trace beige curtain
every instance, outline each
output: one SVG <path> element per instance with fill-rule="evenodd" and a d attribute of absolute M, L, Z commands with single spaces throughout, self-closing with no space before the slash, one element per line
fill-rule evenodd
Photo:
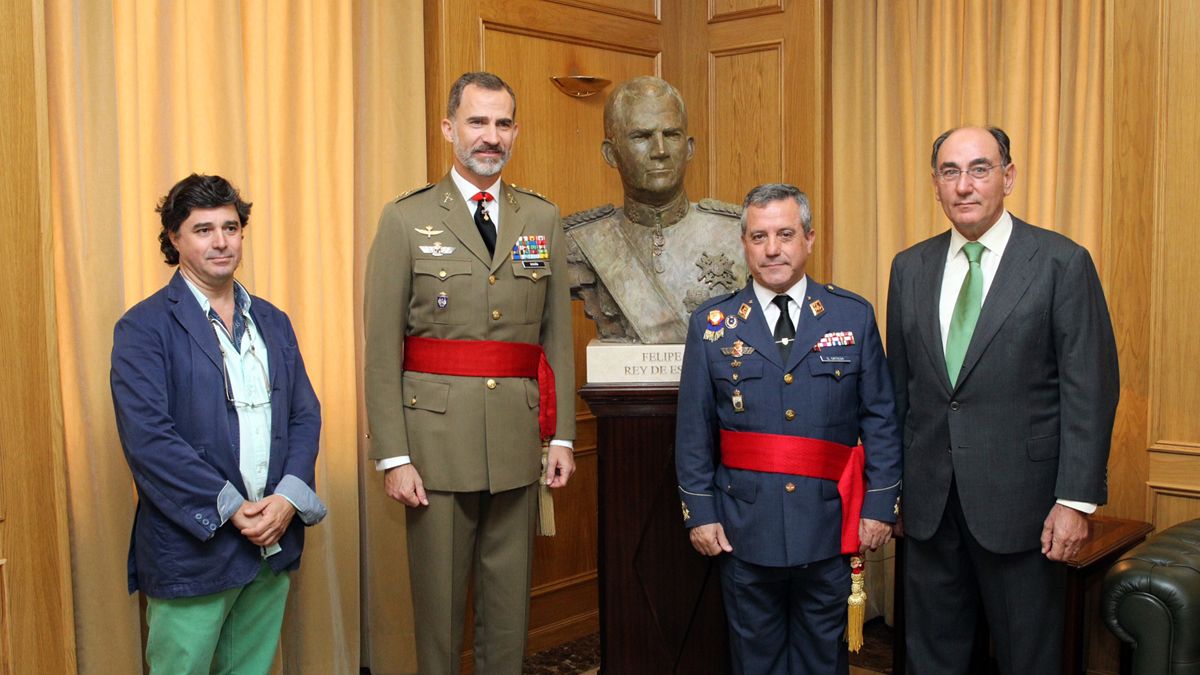
<path fill-rule="evenodd" d="M 281 646 L 284 673 L 353 673 L 362 662 L 361 510 L 379 481 L 374 474 L 361 475 L 359 371 L 361 273 L 377 210 L 388 197 L 425 178 L 421 3 L 381 0 L 295 2 L 288 1 L 46 0 L 45 11 L 57 319 L 66 434 L 79 670 L 83 673 L 130 673 L 142 670 L 138 601 L 125 593 L 125 558 L 135 494 L 114 428 L 107 380 L 112 326 L 126 308 L 163 286 L 171 273 L 158 252 L 156 202 L 175 181 L 193 171 L 224 175 L 255 203 L 239 280 L 290 313 L 308 369 L 323 406 L 322 446 L 317 469 L 318 492 L 329 507 L 329 518 L 310 531 L 301 569 L 295 576 Z M 395 642 L 401 650 L 412 633 L 404 589 L 398 583 L 375 591 L 394 599 Z M 403 542 L 403 528 L 387 535 Z"/>
<path fill-rule="evenodd" d="M 1062 232 L 1089 248 L 1098 262 L 1102 219 L 1104 0 L 915 0 L 897 1 L 849 0 L 833 3 L 833 48 L 833 280 L 883 304 L 891 261 L 897 251 L 950 227 L 933 196 L 929 160 L 932 141 L 945 129 L 969 123 L 1001 126 L 1010 135 L 1017 174 L 1015 192 L 1005 201 L 1010 211 L 1026 221 Z"/>

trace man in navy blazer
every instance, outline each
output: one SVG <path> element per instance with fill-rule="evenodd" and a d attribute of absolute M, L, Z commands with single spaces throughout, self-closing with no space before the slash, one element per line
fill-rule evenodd
<path fill-rule="evenodd" d="M 1107 500 L 1106 466 L 1119 390 L 1117 351 L 1099 276 L 1086 249 L 1061 235 L 1028 224 L 1012 216 L 1003 205 L 1016 180 L 1008 135 L 1000 128 L 965 127 L 944 132 L 933 144 L 931 177 L 936 196 L 953 227 L 898 254 L 892 265 L 887 314 L 888 354 L 903 433 L 905 494 L 903 504 L 908 671 L 921 674 L 968 673 L 979 610 L 986 614 L 1001 674 L 1061 673 L 1064 619 L 1065 561 L 1073 557 L 1088 537 L 1087 515 Z"/>
<path fill-rule="evenodd" d="M 158 238 L 167 263 L 180 266 L 168 285 L 130 309 L 116 324 L 111 363 L 111 385 L 118 431 L 139 495 L 129 554 L 129 589 L 146 593 L 148 633 L 146 656 L 152 673 L 268 672 L 276 650 L 291 571 L 298 568 L 306 526 L 321 521 L 327 510 L 313 490 L 320 426 L 319 404 L 308 378 L 288 316 L 264 300 L 250 295 L 234 280 L 251 207 L 223 177 L 192 175 L 176 184 L 159 205 L 163 228 Z"/>
<path fill-rule="evenodd" d="M 890 538 L 900 487 L 900 438 L 894 415 L 893 392 L 872 307 L 864 298 L 831 285 L 822 286 L 804 275 L 815 237 L 807 196 L 792 185 L 768 184 L 751 190 L 744 203 L 741 225 L 744 254 L 754 281 L 739 292 L 709 301 L 692 315 L 684 355 L 677 412 L 676 465 L 684 520 L 695 550 L 718 558 L 735 672 L 827 675 L 848 670 L 845 632 L 850 581 L 849 555 L 881 546 Z"/>

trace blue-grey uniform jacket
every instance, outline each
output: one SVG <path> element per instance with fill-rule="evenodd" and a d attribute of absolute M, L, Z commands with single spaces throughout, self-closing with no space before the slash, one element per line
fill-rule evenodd
<path fill-rule="evenodd" d="M 864 444 L 866 493 L 861 517 L 893 523 L 896 517 L 901 475 L 901 438 L 896 422 L 893 390 L 872 307 L 864 298 L 831 285 L 822 286 L 810 279 L 788 362 L 783 363 L 751 284 L 736 293 L 709 301 L 691 316 L 683 362 L 677 415 L 676 464 L 684 521 L 688 528 L 720 521 L 737 558 L 762 566 L 796 566 L 840 554 L 841 501 L 835 481 L 801 476 L 732 469 L 721 464 L 720 429 L 818 438 L 846 445 Z"/>

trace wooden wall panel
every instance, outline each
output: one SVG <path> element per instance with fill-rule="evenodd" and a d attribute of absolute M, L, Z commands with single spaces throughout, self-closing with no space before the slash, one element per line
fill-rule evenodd
<path fill-rule="evenodd" d="M 709 196 L 739 204 L 750 186 L 765 182 L 777 181 L 784 173 L 783 153 L 788 144 L 783 119 L 783 44 L 779 41 L 765 44 L 712 53 L 709 62 L 709 92 L 710 138 L 718 140 L 708 143 L 710 166 L 721 168 L 710 173 Z"/>
<path fill-rule="evenodd" d="M 1161 35 L 1160 17 L 1157 4 L 1123 1 L 1110 3 L 1106 12 L 1106 122 L 1106 161 L 1104 185 L 1105 205 L 1101 252 L 1097 257 L 1119 350 L 1121 394 L 1114 430 L 1109 465 L 1109 501 L 1104 513 L 1117 517 L 1145 519 L 1147 511 L 1145 483 L 1148 469 L 1150 368 L 1151 346 L 1146 330 L 1152 304 L 1151 284 L 1155 225 L 1156 128 L 1158 120 L 1158 97 L 1146 93 L 1157 89 Z"/>
<path fill-rule="evenodd" d="M 683 3 L 679 10 L 681 53 L 673 56 L 664 55 L 664 72 L 675 73 L 688 89 L 683 89 L 685 99 L 695 111 L 696 88 L 702 88 L 704 108 L 688 120 L 704 163 L 694 160 L 689 172 L 702 171 L 707 178 L 704 191 L 691 197 L 709 196 L 740 203 L 751 187 L 762 182 L 788 182 L 796 185 L 810 196 L 818 239 L 807 272 L 821 281 L 828 280 L 833 232 L 823 227 L 831 220 L 831 159 L 829 151 L 832 16 L 828 0 L 798 0 L 769 4 L 755 0 L 738 0 L 733 4 L 719 6 L 739 9 L 706 20 L 691 3 Z M 674 15 L 664 11 L 664 22 Z"/>
<path fill-rule="evenodd" d="M 1152 404 L 1153 440 L 1157 443 L 1200 443 L 1200 393 L 1192 364 L 1200 363 L 1200 312 L 1195 311 L 1195 262 L 1200 259 L 1200 237 L 1196 236 L 1195 196 L 1200 192 L 1200 174 L 1196 170 L 1196 148 L 1200 146 L 1200 51 L 1195 38 L 1200 32 L 1200 10 L 1194 2 L 1174 0 L 1168 3 L 1164 89 L 1165 98 L 1160 181 L 1161 195 L 1155 287 L 1157 301 L 1153 325 L 1154 355 Z"/>
<path fill-rule="evenodd" d="M 71 673 L 76 672 L 61 414 L 53 316 L 53 263 L 49 238 L 48 179 L 44 47 L 40 3 L 28 0 L 0 3 L 0 33 L 6 36 L 0 47 L 0 87 L 5 93 L 5 111 L 0 123 L 0 185 L 4 185 L 4 198 L 0 202 L 0 221 L 6 224 L 0 243 L 0 288 L 6 289 L 11 299 L 0 314 L 0 343 L 10 357 L 5 361 L 5 399 L 0 411 L 0 558 L 7 560 L 2 569 L 5 588 L 1 602 L 7 607 L 0 644 L 11 673 Z"/>
<path fill-rule="evenodd" d="M 1159 529 L 1200 515 L 1200 415 L 1200 393 L 1193 366 L 1200 361 L 1200 317 L 1193 293 L 1195 261 L 1200 258 L 1200 240 L 1195 233 L 1195 195 L 1200 192 L 1200 175 L 1195 170 L 1195 148 L 1200 146 L 1200 46 L 1194 36 L 1200 33 L 1200 6 L 1187 0 L 1169 0 L 1163 4 L 1158 100 L 1156 202 L 1153 242 L 1150 322 L 1144 333 L 1130 336 L 1129 340 L 1150 342 L 1149 432 L 1148 515 Z"/>
<path fill-rule="evenodd" d="M 709 20 L 713 21 L 736 20 L 736 19 L 775 13 L 780 13 L 784 11 L 783 0 L 709 0 Z"/>
<path fill-rule="evenodd" d="M 7 560 L 0 558 L 0 675 L 12 675 L 13 669 L 10 644 L 11 644 L 10 634 L 11 626 L 9 618 L 7 576 Z M 0 551 L 4 542 L 0 541 Z"/>
<path fill-rule="evenodd" d="M 614 15 L 652 21 L 657 21 L 659 17 L 659 3 L 655 0 L 549 0 L 562 4 Z"/>

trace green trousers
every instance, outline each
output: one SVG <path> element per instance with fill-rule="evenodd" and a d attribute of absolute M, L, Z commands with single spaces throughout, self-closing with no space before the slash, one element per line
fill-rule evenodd
<path fill-rule="evenodd" d="M 289 573 L 274 573 L 264 561 L 256 578 L 248 585 L 208 595 L 170 599 L 147 598 L 147 617 L 148 631 L 146 658 L 152 675 L 265 675 L 270 670 L 277 649 L 290 581 Z"/>

